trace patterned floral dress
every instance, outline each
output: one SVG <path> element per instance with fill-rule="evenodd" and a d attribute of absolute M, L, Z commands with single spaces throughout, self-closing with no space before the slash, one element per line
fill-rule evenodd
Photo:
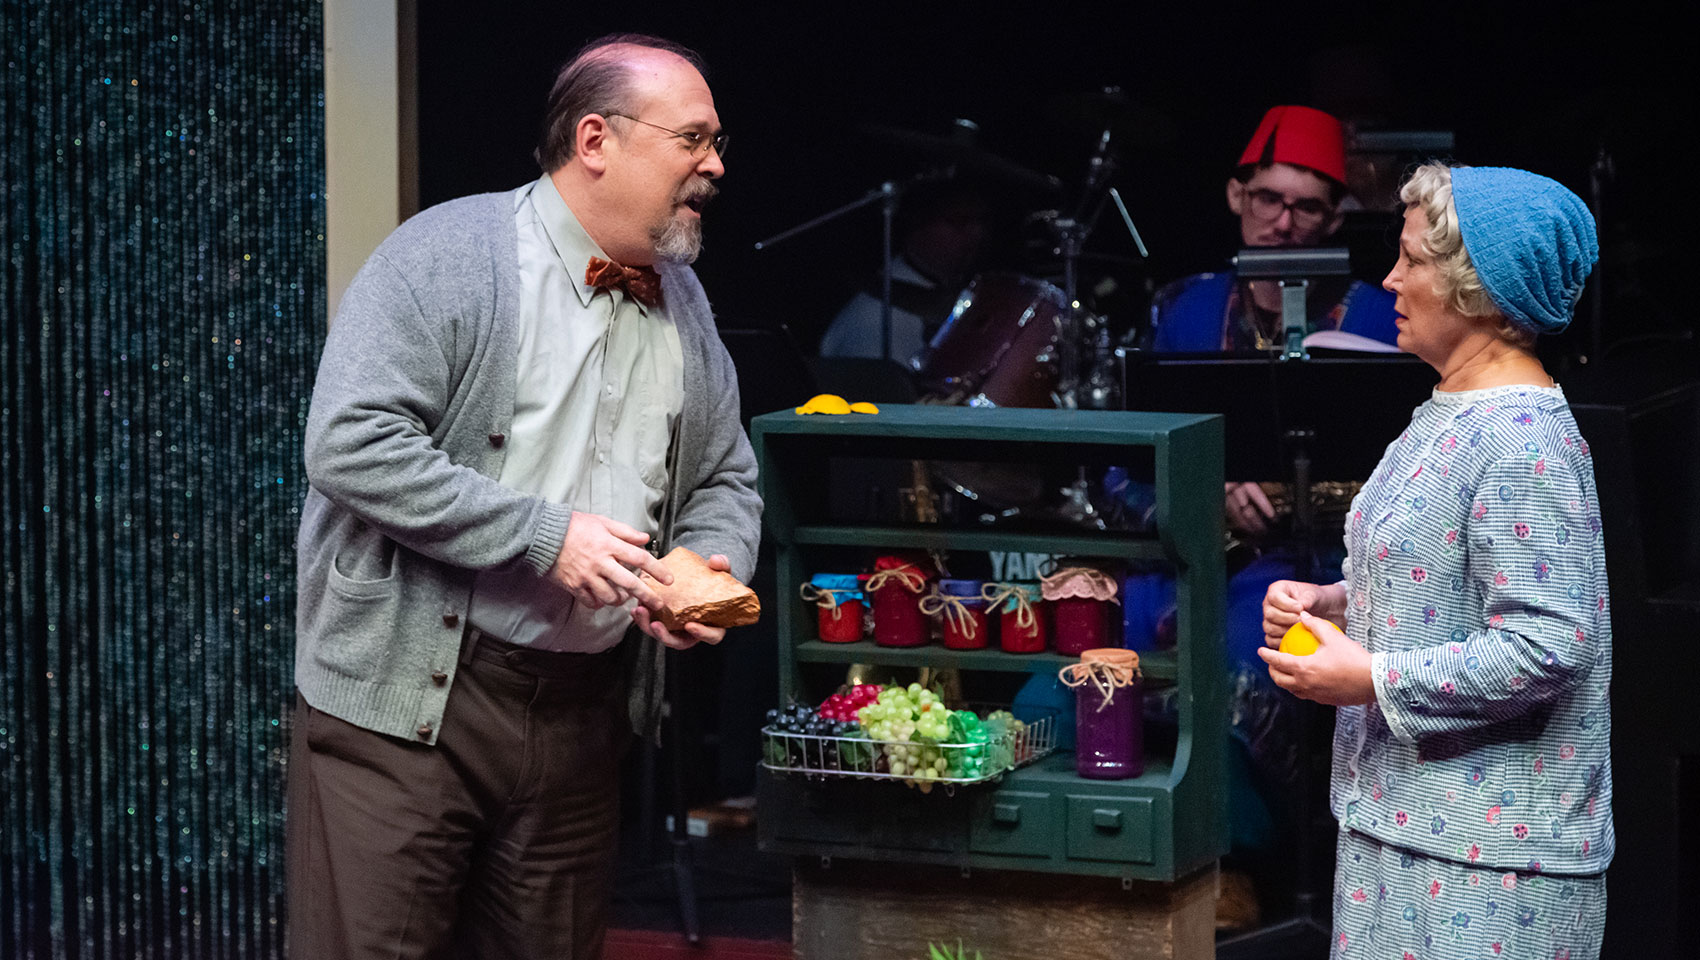
<path fill-rule="evenodd" d="M 1400 960 L 1491 957 L 1583 960 L 1599 955 L 1606 899 L 1604 873 L 1612 854 L 1609 686 L 1611 662 L 1609 603 L 1597 493 L 1589 452 L 1560 389 L 1517 386 L 1456 393 L 1436 391 L 1392 444 L 1353 505 L 1346 533 L 1346 633 L 1371 651 L 1376 702 L 1338 710 L 1331 784 L 1331 808 L 1340 825 L 1334 908 L 1335 956 Z"/>

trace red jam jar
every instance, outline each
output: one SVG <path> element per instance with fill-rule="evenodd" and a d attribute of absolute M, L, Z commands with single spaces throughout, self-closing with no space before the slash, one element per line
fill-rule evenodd
<path fill-rule="evenodd" d="M 994 582 L 983 585 L 982 594 L 987 603 L 989 613 L 997 614 L 999 619 L 998 632 L 1001 650 L 1011 653 L 1035 653 L 1044 651 L 1048 643 L 1048 609 L 1042 602 L 1040 586 L 1037 582 Z"/>
<path fill-rule="evenodd" d="M 941 616 L 943 643 L 946 648 L 959 650 L 982 649 L 988 646 L 990 627 L 987 614 L 987 602 L 981 593 L 983 582 L 978 580 L 940 579 L 932 592 L 920 599 L 920 609 L 924 614 Z"/>
<path fill-rule="evenodd" d="M 1086 650 L 1079 661 L 1059 671 L 1061 681 L 1074 689 L 1076 700 L 1076 766 L 1078 775 L 1085 778 L 1105 780 L 1133 778 L 1142 775 L 1144 762 L 1143 731 L 1143 688 L 1138 656 L 1134 651 L 1117 648 Z"/>
<path fill-rule="evenodd" d="M 928 575 L 914 562 L 903 557 L 887 556 L 876 559 L 874 573 L 867 579 L 865 589 L 872 602 L 874 618 L 874 637 L 877 644 L 890 647 L 912 647 L 924 645 L 928 640 L 927 619 L 919 607 L 919 600 L 926 590 Z"/>
<path fill-rule="evenodd" d="M 844 643 L 860 641 L 863 633 L 864 596 L 858 574 L 816 574 L 800 590 L 801 598 L 818 606 L 818 636 L 823 642 Z"/>
<path fill-rule="evenodd" d="M 1070 655 L 1080 655 L 1083 651 L 1110 646 L 1111 605 L 1117 603 L 1117 581 L 1108 574 L 1094 567 L 1074 566 L 1061 568 L 1054 573 L 1041 578 L 1041 591 L 1044 599 L 1051 608 L 1054 645 L 1057 652 Z"/>

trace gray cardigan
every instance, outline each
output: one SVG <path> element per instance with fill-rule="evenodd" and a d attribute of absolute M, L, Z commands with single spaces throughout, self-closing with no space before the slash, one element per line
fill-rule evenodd
<path fill-rule="evenodd" d="M 298 537 L 296 684 L 308 704 L 359 726 L 410 740 L 434 744 L 453 682 L 475 570 L 522 562 L 543 576 L 553 566 L 568 525 L 571 509 L 505 488 L 497 482 L 514 407 L 520 287 L 512 193 L 471 196 L 426 210 L 399 227 L 375 252 L 344 295 L 321 359 L 306 428 L 305 457 L 309 486 Z M 689 267 L 661 265 L 665 303 L 678 329 L 684 360 L 684 402 L 670 496 L 676 513 L 671 544 L 729 557 L 734 575 L 746 581 L 754 569 L 761 514 L 753 453 L 740 425 L 737 381 L 700 284 Z M 653 730 L 660 694 L 661 647 L 645 636 L 636 644 L 631 719 L 640 733 Z"/>

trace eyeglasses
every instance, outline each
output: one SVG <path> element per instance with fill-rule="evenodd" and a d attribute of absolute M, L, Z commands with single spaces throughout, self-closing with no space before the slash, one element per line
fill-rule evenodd
<path fill-rule="evenodd" d="M 610 112 L 604 115 L 621 117 L 660 130 L 685 141 L 691 153 L 705 156 L 711 147 L 724 161 L 729 136 L 723 132 L 712 136 L 699 132 L 683 132 L 674 130 L 628 115 Z"/>
<path fill-rule="evenodd" d="M 1255 219 L 1262 222 L 1272 222 L 1279 219 L 1285 210 L 1291 213 L 1293 226 L 1300 229 L 1313 229 L 1324 223 L 1334 212 L 1334 206 L 1316 198 L 1305 198 L 1289 201 L 1280 193 L 1266 189 L 1247 189 L 1246 194 L 1250 204 L 1250 212 Z"/>

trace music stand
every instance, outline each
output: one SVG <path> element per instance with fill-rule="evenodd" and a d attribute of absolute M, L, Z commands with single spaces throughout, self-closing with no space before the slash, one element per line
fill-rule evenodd
<path fill-rule="evenodd" d="M 1349 252 L 1344 248 L 1245 248 L 1233 259 L 1238 277 L 1249 280 L 1271 280 L 1279 283 L 1281 295 L 1281 315 L 1283 331 L 1284 360 L 1307 359 L 1303 339 L 1308 330 L 1307 303 L 1311 279 L 1328 276 L 1348 276 L 1350 272 Z"/>
<path fill-rule="evenodd" d="M 1430 366 L 1407 354 L 1350 353 L 1312 348 L 1310 360 L 1287 362 L 1280 353 L 1250 352 L 1158 353 L 1124 348 L 1117 351 L 1128 409 L 1170 412 L 1221 413 L 1226 419 L 1225 470 L 1229 478 L 1258 479 L 1290 475 L 1292 463 L 1284 449 L 1298 441 L 1308 448 L 1315 475 L 1365 480 L 1378 462 L 1387 444 L 1408 425 L 1413 408 L 1429 396 L 1438 378 Z"/>
<path fill-rule="evenodd" d="M 1313 477 L 1367 479 L 1390 441 L 1408 426 L 1412 409 L 1430 394 L 1438 377 L 1427 364 L 1404 354 L 1352 354 L 1287 361 L 1281 353 L 1156 353 L 1125 349 L 1118 351 L 1128 409 L 1221 414 L 1225 417 L 1225 476 L 1249 481 L 1286 475 L 1293 483 L 1295 538 L 1300 551 L 1300 578 L 1314 580 L 1317 570 L 1314 517 L 1308 490 Z M 1298 732 L 1304 769 L 1295 805 L 1298 820 L 1295 915 L 1285 921 L 1219 941 L 1218 957 L 1268 958 L 1273 945 L 1301 938 L 1326 937 L 1330 932 L 1317 910 L 1328 901 L 1326 887 L 1317 884 L 1314 789 L 1307 789 L 1317 777 L 1319 756 L 1307 749 L 1319 731 L 1321 707 L 1300 702 Z"/>

